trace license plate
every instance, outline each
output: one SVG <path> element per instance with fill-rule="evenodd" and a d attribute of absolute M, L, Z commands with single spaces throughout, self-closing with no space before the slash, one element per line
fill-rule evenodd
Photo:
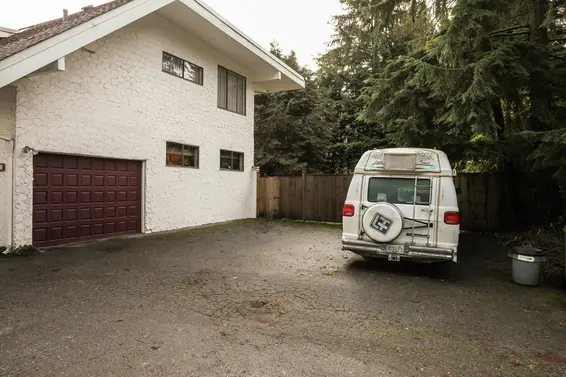
<path fill-rule="evenodd" d="M 388 252 L 392 254 L 404 254 L 405 250 L 405 249 L 404 245 L 388 245 L 386 249 L 387 251 Z"/>

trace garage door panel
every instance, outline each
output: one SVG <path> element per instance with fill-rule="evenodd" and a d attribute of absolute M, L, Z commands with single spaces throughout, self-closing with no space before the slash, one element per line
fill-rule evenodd
<path fill-rule="evenodd" d="M 108 203 L 112 203 L 116 202 L 116 192 L 114 191 L 106 191 L 105 196 L 106 196 L 105 201 Z"/>
<path fill-rule="evenodd" d="M 61 209 L 51 209 L 50 212 L 50 216 L 49 221 L 52 222 L 59 222 L 63 221 L 63 210 Z"/>
<path fill-rule="evenodd" d="M 92 192 L 90 191 L 81 191 L 80 194 L 80 202 L 83 203 L 90 203 L 92 202 L 91 198 L 92 196 Z"/>
<path fill-rule="evenodd" d="M 90 220 L 91 218 L 91 208 L 81 208 L 79 209 L 80 213 L 80 219 L 83 220 Z"/>
<path fill-rule="evenodd" d="M 78 238 L 78 225 L 70 225 L 65 227 L 65 238 L 68 239 L 74 238 Z"/>
<path fill-rule="evenodd" d="M 100 159 L 93 159 L 92 162 L 91 166 L 92 170 L 107 170 L 109 169 L 105 169 L 105 165 L 104 160 Z"/>
<path fill-rule="evenodd" d="M 35 228 L 33 232 L 33 236 L 34 242 L 44 242 L 48 240 L 47 234 L 48 230 L 47 228 Z"/>
<path fill-rule="evenodd" d="M 117 179 L 118 185 L 120 187 L 127 187 L 128 185 L 128 177 L 123 175 L 119 175 Z"/>
<path fill-rule="evenodd" d="M 104 202 L 104 192 L 102 191 L 96 191 L 92 193 L 92 201 L 95 203 L 100 203 Z"/>
<path fill-rule="evenodd" d="M 35 190 L 33 198 L 34 197 L 33 201 L 34 205 L 43 205 L 48 203 L 48 192 L 46 191 L 36 191 Z"/>
<path fill-rule="evenodd" d="M 33 213 L 33 223 L 36 224 L 40 224 L 47 223 L 48 219 L 47 212 L 47 210 L 43 209 L 35 209 Z"/>
<path fill-rule="evenodd" d="M 104 170 L 114 172 L 116 171 L 116 165 L 115 161 L 109 160 L 105 160 L 105 166 Z"/>
<path fill-rule="evenodd" d="M 78 163 L 79 169 L 84 170 L 91 170 L 92 168 L 92 161 L 93 159 L 85 157 L 79 157 L 78 159 Z"/>
<path fill-rule="evenodd" d="M 97 207 L 99 208 L 93 208 L 92 211 L 92 218 L 95 219 L 100 219 L 104 218 L 104 211 L 102 207 Z"/>
<path fill-rule="evenodd" d="M 44 186 L 48 186 L 48 175 L 45 173 L 35 173 L 34 176 L 34 185 L 38 187 Z"/>
<path fill-rule="evenodd" d="M 100 235 L 104 234 L 104 224 L 102 223 L 96 223 L 92 225 L 92 235 Z"/>
<path fill-rule="evenodd" d="M 68 174 L 66 177 L 66 186 L 69 187 L 78 186 L 79 179 L 77 174 Z"/>
<path fill-rule="evenodd" d="M 50 186 L 63 186 L 63 174 L 59 173 L 51 173 L 50 175 L 49 173 L 50 181 Z"/>
<path fill-rule="evenodd" d="M 112 218 L 116 217 L 116 207 L 106 207 L 105 210 L 105 218 Z"/>
<path fill-rule="evenodd" d="M 116 231 L 119 232 L 126 232 L 128 228 L 127 227 L 127 222 L 125 221 L 118 221 L 116 224 Z"/>
<path fill-rule="evenodd" d="M 117 201 L 123 203 L 123 202 L 127 202 L 127 192 L 123 191 L 119 191 L 117 195 Z"/>
<path fill-rule="evenodd" d="M 128 221 L 128 231 L 134 231 L 139 228 L 138 223 L 136 220 L 135 220 L 132 220 Z"/>
<path fill-rule="evenodd" d="M 66 191 L 65 194 L 65 203 L 70 204 L 77 204 L 78 202 L 78 192 L 76 191 Z"/>
<path fill-rule="evenodd" d="M 80 186 L 83 187 L 90 187 L 92 184 L 92 177 L 93 176 L 89 175 L 82 174 L 80 177 Z"/>
<path fill-rule="evenodd" d="M 138 195 L 137 191 L 129 191 L 128 194 L 127 198 L 128 202 L 137 202 L 138 200 Z"/>
<path fill-rule="evenodd" d="M 49 200 L 49 204 L 62 204 L 63 202 L 63 192 L 61 191 L 51 191 L 49 195 L 48 194 Z"/>
<path fill-rule="evenodd" d="M 121 206 L 117 207 L 117 216 L 120 217 L 126 217 L 127 215 L 127 207 L 125 206 Z"/>
<path fill-rule="evenodd" d="M 35 246 L 42 246 L 87 240 L 93 238 L 106 237 L 119 234 L 139 232 L 141 225 L 141 162 L 46 154 L 34 155 L 33 240 Z M 116 189 L 122 187 L 121 191 Z"/>
<path fill-rule="evenodd" d="M 78 169 L 78 163 L 79 157 L 71 156 L 65 156 L 63 160 L 64 161 L 63 166 L 65 169 L 70 170 L 68 169 L 73 170 Z"/>
<path fill-rule="evenodd" d="M 54 241 L 61 240 L 63 239 L 63 227 L 60 226 L 50 227 L 50 231 L 49 233 L 50 239 Z"/>
<path fill-rule="evenodd" d="M 88 238 L 92 235 L 91 230 L 91 225 L 89 224 L 83 224 L 79 226 L 79 233 L 80 237 L 87 238 Z"/>
<path fill-rule="evenodd" d="M 116 229 L 115 222 L 106 222 L 104 228 L 104 232 L 107 233 L 115 233 L 116 231 Z"/>
<path fill-rule="evenodd" d="M 104 186 L 104 176 L 102 175 L 95 175 L 93 178 L 93 184 L 95 187 Z"/>
<path fill-rule="evenodd" d="M 63 156 L 61 155 L 48 155 L 47 162 L 48 166 L 46 167 L 53 169 L 59 168 L 63 168 Z M 34 165 L 37 158 L 35 155 L 34 160 Z"/>
<path fill-rule="evenodd" d="M 77 221 L 78 219 L 78 209 L 74 208 L 68 208 L 66 209 L 65 210 L 65 221 Z"/>
<path fill-rule="evenodd" d="M 45 168 L 48 167 L 48 155 L 44 154 L 39 154 L 34 157 L 34 167 L 41 167 Z"/>
<path fill-rule="evenodd" d="M 116 170 L 119 171 L 128 171 L 128 162 L 126 161 L 120 161 L 116 163 Z"/>

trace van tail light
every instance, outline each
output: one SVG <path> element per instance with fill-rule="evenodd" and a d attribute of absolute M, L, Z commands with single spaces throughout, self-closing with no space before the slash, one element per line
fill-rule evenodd
<path fill-rule="evenodd" d="M 345 204 L 343 208 L 343 216 L 346 217 L 353 217 L 355 214 L 355 209 L 354 205 L 350 204 Z"/>
<path fill-rule="evenodd" d="M 458 212 L 446 212 L 444 215 L 444 221 L 446 224 L 453 225 L 459 225 L 460 223 L 460 213 Z"/>

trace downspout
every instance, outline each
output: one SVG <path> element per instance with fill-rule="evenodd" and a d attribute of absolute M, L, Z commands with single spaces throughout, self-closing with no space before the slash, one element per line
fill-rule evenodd
<path fill-rule="evenodd" d="M 8 138 L 0 135 L 0 139 L 12 143 L 12 152 L 11 156 L 12 162 L 12 169 L 11 192 L 11 197 L 10 197 L 12 209 L 10 223 L 10 237 L 9 244 L 11 250 L 15 247 L 14 242 L 14 213 L 15 208 L 14 201 L 14 197 L 15 175 L 15 149 L 16 145 L 15 138 Z"/>

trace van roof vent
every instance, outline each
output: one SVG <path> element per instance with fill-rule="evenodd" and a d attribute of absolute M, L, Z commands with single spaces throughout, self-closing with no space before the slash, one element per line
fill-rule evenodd
<path fill-rule="evenodd" d="M 385 153 L 384 158 L 384 166 L 385 170 L 406 171 L 416 171 L 416 159 L 417 155 L 414 153 Z"/>

